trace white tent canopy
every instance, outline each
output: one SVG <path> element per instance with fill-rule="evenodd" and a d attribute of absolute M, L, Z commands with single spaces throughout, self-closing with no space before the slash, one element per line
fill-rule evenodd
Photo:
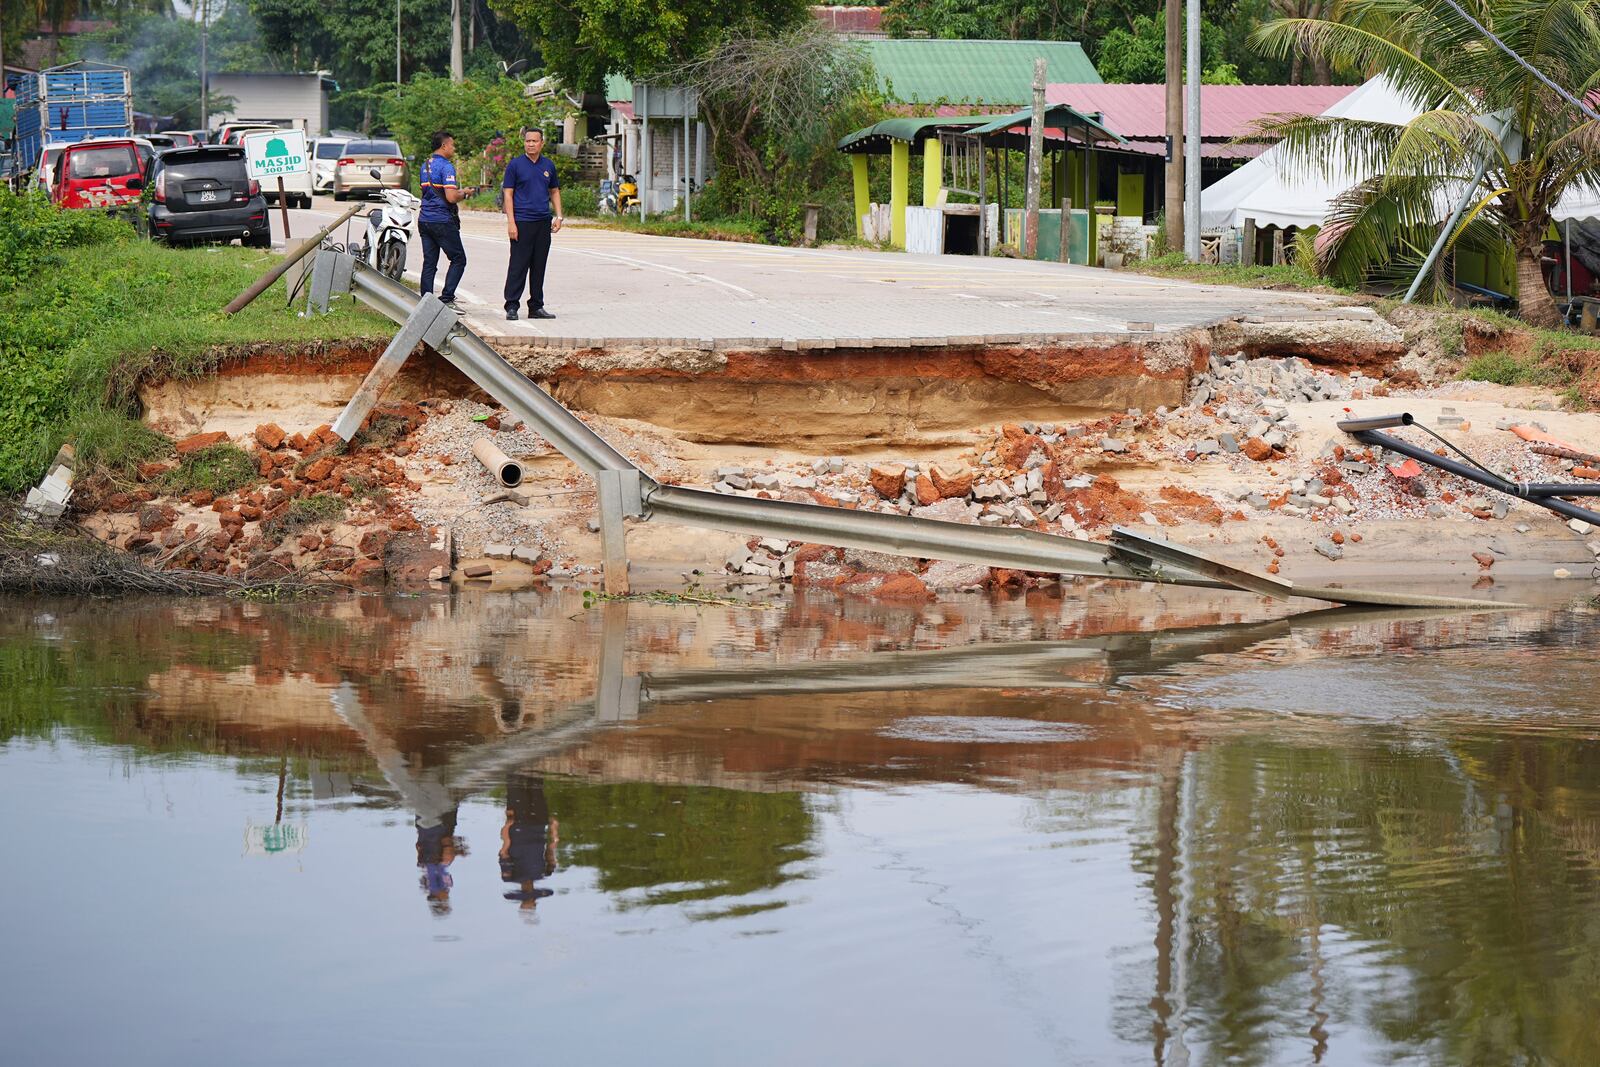
<path fill-rule="evenodd" d="M 1201 223 L 1205 230 L 1242 227 L 1246 218 L 1253 218 L 1258 227 L 1296 227 L 1321 226 L 1332 200 L 1345 190 L 1373 176 L 1371 171 L 1351 165 L 1343 169 L 1338 178 L 1330 178 L 1301 167 L 1289 170 L 1281 149 L 1275 146 L 1204 190 L 1201 197 Z M 1323 113 L 1328 116 L 1403 124 L 1421 114 L 1423 109 L 1381 75 L 1370 80 Z M 1600 193 L 1573 189 L 1565 195 L 1554 213 L 1556 220 L 1600 218 Z M 1446 206 L 1440 219 L 1450 211 Z"/>

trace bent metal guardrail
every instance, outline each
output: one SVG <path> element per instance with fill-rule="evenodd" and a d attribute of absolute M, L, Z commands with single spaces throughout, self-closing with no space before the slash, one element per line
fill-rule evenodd
<path fill-rule="evenodd" d="M 623 517 L 659 518 L 703 528 L 785 538 L 911 557 L 967 562 L 1027 571 L 1249 591 L 1282 600 L 1292 596 L 1342 603 L 1407 607 L 1500 608 L 1511 606 L 1488 601 L 1339 588 L 1298 586 L 1287 580 L 1238 568 L 1190 549 L 1118 527 L 1106 544 L 1024 530 L 990 527 L 766 499 L 738 497 L 657 482 L 507 361 L 434 296 L 422 296 L 341 252 L 322 249 L 314 262 L 309 309 L 325 311 L 336 292 L 346 291 L 399 324 L 400 329 L 334 424 L 335 433 L 348 442 L 417 344 L 427 343 L 595 480 L 598 492 L 606 590 L 627 592 L 627 562 Z"/>

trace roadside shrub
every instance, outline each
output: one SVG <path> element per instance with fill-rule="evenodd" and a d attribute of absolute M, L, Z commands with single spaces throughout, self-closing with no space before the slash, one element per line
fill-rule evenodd
<path fill-rule="evenodd" d="M 182 494 L 202 490 L 206 490 L 218 495 L 229 493 L 260 480 L 257 468 L 249 454 L 237 446 L 229 443 L 220 443 L 182 457 L 179 466 L 169 473 L 166 480 L 169 491 Z"/>
<path fill-rule="evenodd" d="M 1297 229 L 1292 240 L 1292 264 L 1312 274 L 1318 274 L 1315 243 L 1320 227 L 1311 226 Z"/>
<path fill-rule="evenodd" d="M 596 184 L 585 182 L 575 182 L 569 185 L 564 182 L 561 189 L 563 211 L 565 215 L 577 217 L 595 217 L 598 213 L 598 190 Z"/>
<path fill-rule="evenodd" d="M 62 250 L 133 239 L 132 227 L 124 221 L 96 211 L 63 211 L 53 207 L 42 193 L 34 192 L 16 196 L 0 189 L 0 285 L 17 283 L 56 258 Z"/>

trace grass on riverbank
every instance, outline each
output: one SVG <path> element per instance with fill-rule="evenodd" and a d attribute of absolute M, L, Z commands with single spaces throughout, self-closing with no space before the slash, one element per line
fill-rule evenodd
<path fill-rule="evenodd" d="M 98 466 L 121 472 L 169 452 L 169 443 L 137 420 L 137 389 L 150 378 L 195 378 L 211 372 L 231 353 L 262 345 L 388 338 L 393 328 L 385 319 L 345 302 L 329 315 L 305 319 L 285 306 L 286 294 L 281 282 L 236 316 L 225 318 L 219 310 L 273 263 L 273 253 L 229 246 L 173 249 L 139 240 L 125 223 L 84 212 L 61 212 L 36 198 L 0 195 L 0 364 L 0 492 L 18 492 L 37 480 L 63 440 L 77 444 L 80 470 Z"/>
<path fill-rule="evenodd" d="M 1436 329 L 1444 346 L 1468 353 L 1459 375 L 1462 379 L 1489 382 L 1502 385 L 1539 387 L 1561 391 L 1567 408 L 1580 412 L 1600 404 L 1600 338 L 1567 331 L 1532 327 L 1511 316 L 1484 308 L 1441 313 Z M 1469 331 L 1477 335 L 1473 344 L 1465 339 Z"/>
<path fill-rule="evenodd" d="M 1287 289 L 1326 294 L 1331 293 L 1352 295 L 1357 291 L 1340 287 L 1302 267 L 1291 264 L 1281 266 L 1222 264 L 1192 264 L 1180 253 L 1171 253 L 1134 263 L 1125 268 L 1134 272 L 1181 279 L 1200 283 L 1262 289 Z"/>
<path fill-rule="evenodd" d="M 686 222 L 681 218 L 658 216 L 641 221 L 635 215 L 621 216 L 599 216 L 583 220 L 582 226 L 659 236 L 680 237 L 743 243 L 771 243 L 765 231 L 757 222 L 740 219 Z"/>

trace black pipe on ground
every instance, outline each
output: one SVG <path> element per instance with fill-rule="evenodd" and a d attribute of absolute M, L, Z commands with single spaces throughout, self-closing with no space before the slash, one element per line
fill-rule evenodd
<path fill-rule="evenodd" d="M 1542 484 L 1520 485 L 1474 467 L 1436 454 L 1426 448 L 1398 439 L 1371 427 L 1378 425 L 1389 427 L 1411 425 L 1415 420 L 1408 414 L 1341 421 L 1336 425 L 1364 444 L 1385 449 L 1416 460 L 1507 495 L 1527 500 L 1556 513 L 1600 526 L 1600 514 L 1559 499 L 1557 495 L 1600 495 L 1600 487 Z"/>

